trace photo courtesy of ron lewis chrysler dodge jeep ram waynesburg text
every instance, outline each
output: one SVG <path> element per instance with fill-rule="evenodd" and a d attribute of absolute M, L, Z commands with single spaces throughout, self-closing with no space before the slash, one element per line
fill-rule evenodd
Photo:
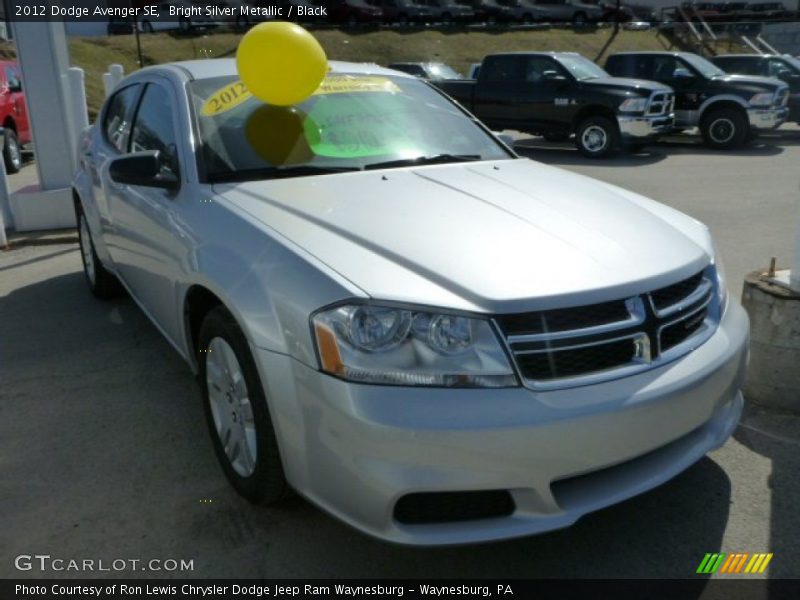
<path fill-rule="evenodd" d="M 726 292 L 723 272 L 709 230 L 698 221 L 632 192 L 518 157 L 479 122 L 426 81 L 375 66 L 333 62 L 324 84 L 308 99 L 292 107 L 269 106 L 252 97 L 221 107 L 218 100 L 228 90 L 241 88 L 233 59 L 158 65 L 140 70 L 121 82 L 82 141 L 74 195 L 86 281 L 95 295 L 106 298 L 123 286 L 198 375 L 213 446 L 227 479 L 239 493 L 255 503 L 276 503 L 291 489 L 362 532 L 398 543 L 428 545 L 473 542 L 519 536 L 566 527 L 585 514 L 646 491 L 672 478 L 728 439 L 740 418 L 749 328 L 746 313 Z"/>

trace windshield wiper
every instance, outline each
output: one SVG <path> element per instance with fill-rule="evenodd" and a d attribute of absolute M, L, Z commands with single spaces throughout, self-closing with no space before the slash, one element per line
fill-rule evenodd
<path fill-rule="evenodd" d="M 315 175 L 357 171 L 361 169 L 357 167 L 310 165 L 295 165 L 293 166 L 255 168 L 209 174 L 208 179 L 212 183 L 219 183 L 240 181 L 265 180 Z"/>
<path fill-rule="evenodd" d="M 365 170 L 412 166 L 439 164 L 461 162 L 470 162 L 482 160 L 482 155 L 441 154 L 430 156 L 423 156 L 412 158 L 387 161 L 368 164 L 364 166 Z"/>

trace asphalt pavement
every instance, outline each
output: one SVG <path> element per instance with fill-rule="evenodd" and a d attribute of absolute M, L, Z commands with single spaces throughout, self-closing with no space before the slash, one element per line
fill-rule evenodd
<path fill-rule="evenodd" d="M 77 245 L 63 239 L 36 239 L 0 253 L 0 577 L 172 576 L 215 577 L 582 577 L 691 578 L 706 552 L 774 552 L 766 577 L 800 577 L 800 482 L 800 417 L 750 407 L 734 438 L 671 482 L 651 492 L 585 517 L 569 529 L 534 537 L 476 546 L 419 549 L 389 545 L 363 536 L 297 497 L 280 508 L 251 507 L 232 492 L 218 467 L 204 423 L 198 388 L 189 370 L 129 298 L 102 303 L 91 296 L 84 285 Z M 708 222 L 722 249 L 732 293 L 738 295 L 745 272 L 765 266 L 776 255 L 781 266 L 788 261 L 800 215 L 800 129 L 789 127 L 733 154 L 710 152 L 685 135 L 659 144 L 639 155 L 588 162 L 567 144 L 555 145 L 520 136 L 518 148 L 526 156 L 635 190 Z M 119 572 L 17 571 L 14 557 L 38 553 L 69 560 L 162 559 L 193 560 L 193 571 L 124 570 Z"/>

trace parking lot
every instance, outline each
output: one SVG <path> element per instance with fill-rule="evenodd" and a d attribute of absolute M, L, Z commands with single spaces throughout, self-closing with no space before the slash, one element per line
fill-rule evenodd
<path fill-rule="evenodd" d="M 478 546 L 425 549 L 391 546 L 363 536 L 297 497 L 281 508 L 254 508 L 233 493 L 219 469 L 203 419 L 198 388 L 188 368 L 129 298 L 100 303 L 85 289 L 76 240 L 69 233 L 32 239 L 0 254 L 0 506 L 0 577 L 90 576 L 79 572 L 19 572 L 13 567 L 16 555 L 40 553 L 67 559 L 193 559 L 194 577 L 544 577 L 627 578 L 691 577 L 706 552 L 774 552 L 766 577 L 800 577 L 800 481 L 800 417 L 750 407 L 734 439 L 675 479 L 652 492 L 588 516 L 569 529 L 535 537 Z M 771 256 L 787 266 L 800 216 L 800 127 L 786 126 L 738 152 L 723 153 L 707 150 L 691 135 L 665 140 L 640 154 L 596 162 L 582 158 L 570 144 L 548 144 L 537 138 L 519 137 L 517 149 L 525 156 L 632 189 L 683 211 L 709 224 L 722 249 L 731 292 L 739 296 L 744 273 L 767 265 Z M 182 576 L 177 572 L 119 572 L 128 576 Z M 31 175 L 31 166 L 11 178 L 12 188 Z"/>

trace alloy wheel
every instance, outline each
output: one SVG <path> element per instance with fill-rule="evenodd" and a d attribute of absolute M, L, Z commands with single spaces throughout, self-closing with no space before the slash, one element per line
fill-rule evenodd
<path fill-rule="evenodd" d="M 208 345 L 206 361 L 206 379 L 209 403 L 217 435 L 231 466 L 240 476 L 245 477 L 252 475 L 256 468 L 257 446 L 255 422 L 243 371 L 235 353 L 227 341 L 220 337 L 214 337 Z"/>

